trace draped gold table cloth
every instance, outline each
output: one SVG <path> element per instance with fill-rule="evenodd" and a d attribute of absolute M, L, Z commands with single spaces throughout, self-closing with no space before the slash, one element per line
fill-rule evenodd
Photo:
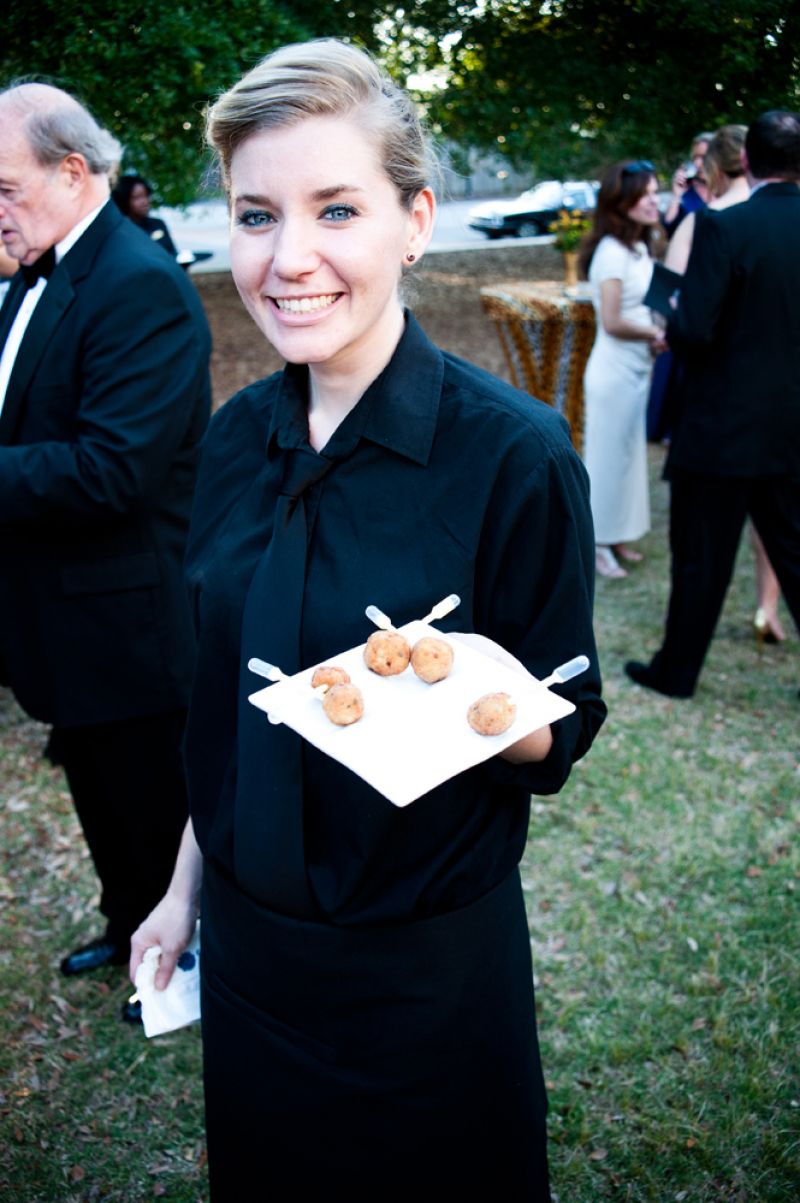
<path fill-rule="evenodd" d="M 573 443 L 578 451 L 582 450 L 584 417 L 583 375 L 595 337 L 594 309 L 588 296 L 566 295 L 562 281 L 537 281 L 506 283 L 481 289 L 481 301 L 485 312 L 494 322 L 509 369 L 512 383 L 557 409 L 569 423 Z"/>

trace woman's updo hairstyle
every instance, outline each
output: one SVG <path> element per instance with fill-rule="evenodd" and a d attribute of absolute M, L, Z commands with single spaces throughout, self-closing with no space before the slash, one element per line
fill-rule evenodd
<path fill-rule="evenodd" d="M 409 210 L 417 194 L 432 182 L 437 173 L 433 155 L 410 97 L 380 69 L 369 55 L 336 39 L 320 39 L 282 47 L 264 58 L 231 89 L 219 97 L 207 112 L 206 141 L 217 153 L 225 189 L 229 192 L 231 163 L 235 150 L 253 134 L 288 126 L 306 118 L 324 116 L 355 119 L 374 138 L 383 170 L 396 188 L 401 204 Z"/>
<path fill-rule="evenodd" d="M 741 153 L 744 148 L 747 129 L 745 125 L 731 124 L 722 127 L 713 135 L 704 158 L 707 175 L 712 192 L 716 194 L 715 177 L 719 173 L 733 180 L 745 174 L 742 161 Z"/>

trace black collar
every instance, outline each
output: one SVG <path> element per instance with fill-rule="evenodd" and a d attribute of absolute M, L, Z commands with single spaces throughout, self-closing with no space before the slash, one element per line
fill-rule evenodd
<path fill-rule="evenodd" d="M 338 459 L 349 453 L 363 437 L 421 464 L 427 463 L 435 434 L 444 368 L 442 355 L 426 336 L 410 311 L 406 311 L 406 327 L 393 357 L 334 433 L 322 452 L 324 456 Z M 273 410 L 267 442 L 268 456 L 273 457 L 281 448 L 308 447 L 308 370 L 306 365 L 287 365 L 283 374 L 277 399 Z"/>
<path fill-rule="evenodd" d="M 790 180 L 783 181 L 774 181 L 760 185 L 752 194 L 748 203 L 757 201 L 761 198 L 780 196 L 800 197 L 800 183 Z"/>

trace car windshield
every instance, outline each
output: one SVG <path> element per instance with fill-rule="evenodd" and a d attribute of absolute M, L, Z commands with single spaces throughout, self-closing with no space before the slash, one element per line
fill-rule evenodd
<path fill-rule="evenodd" d="M 550 207 L 557 207 L 561 202 L 561 185 L 556 181 L 546 181 L 537 185 L 523 194 L 526 201 L 530 201 L 543 208 Z"/>
<path fill-rule="evenodd" d="M 594 197 L 591 189 L 582 184 L 574 184 L 566 183 L 564 187 L 562 203 L 565 207 L 594 208 Z"/>

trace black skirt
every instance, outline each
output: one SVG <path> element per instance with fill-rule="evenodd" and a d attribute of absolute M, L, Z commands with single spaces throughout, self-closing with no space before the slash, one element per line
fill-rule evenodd
<path fill-rule="evenodd" d="M 290 1199 L 314 1189 L 320 1199 L 376 1203 L 447 1189 L 469 1198 L 507 1198 L 547 1203 L 549 1196 L 545 1141 L 546 1100 L 536 1037 L 529 937 L 518 873 L 469 907 L 412 924 L 349 928 L 291 919 L 266 911 L 207 863 L 203 891 L 202 1019 L 210 1181 L 213 1203 Z"/>

